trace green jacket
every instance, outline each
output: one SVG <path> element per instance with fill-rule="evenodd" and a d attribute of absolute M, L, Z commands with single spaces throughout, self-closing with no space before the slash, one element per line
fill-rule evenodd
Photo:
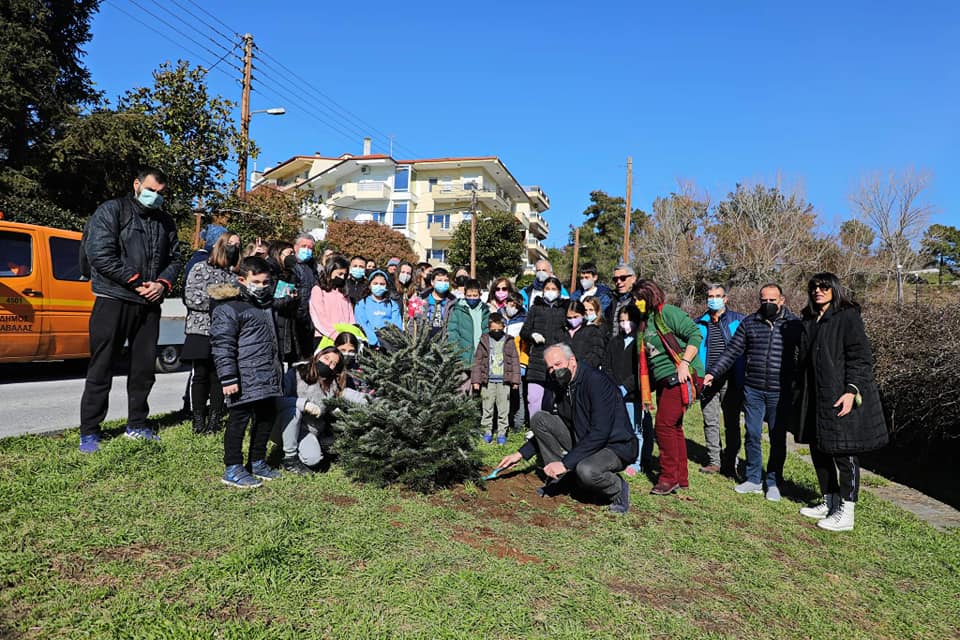
<path fill-rule="evenodd" d="M 644 335 L 644 342 L 647 349 L 648 365 L 654 379 L 658 381 L 668 378 L 676 374 L 676 365 L 665 348 L 657 332 L 658 325 L 663 333 L 672 333 L 676 338 L 681 350 L 680 356 L 687 345 L 699 347 L 703 338 L 696 323 L 681 309 L 672 305 L 664 305 L 659 313 L 650 315 Z M 689 367 L 690 371 L 695 373 L 700 377 L 704 376 L 704 369 L 700 358 L 694 357 Z"/>
<path fill-rule="evenodd" d="M 489 308 L 481 302 L 473 311 L 464 300 L 460 300 L 451 308 L 447 326 L 447 337 L 450 342 L 460 349 L 463 362 L 466 368 L 471 368 L 475 351 L 479 342 L 475 337 L 488 332 Z M 470 312 L 478 313 L 481 319 L 481 327 L 478 333 L 474 325 L 474 314 Z"/>

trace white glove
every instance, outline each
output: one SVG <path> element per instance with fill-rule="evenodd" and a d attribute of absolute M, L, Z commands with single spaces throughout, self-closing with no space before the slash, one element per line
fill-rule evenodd
<path fill-rule="evenodd" d="M 309 414 L 313 416 L 318 417 L 322 415 L 322 408 L 318 405 L 310 401 L 307 401 L 304 406 L 304 411 Z"/>
<path fill-rule="evenodd" d="M 546 341 L 543 335 L 539 333 L 532 333 L 531 336 L 532 340 L 537 344 L 542 344 Z"/>

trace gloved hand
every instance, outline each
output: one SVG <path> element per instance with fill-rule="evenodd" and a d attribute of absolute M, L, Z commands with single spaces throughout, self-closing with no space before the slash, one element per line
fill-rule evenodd
<path fill-rule="evenodd" d="M 531 334 L 531 336 L 532 340 L 537 344 L 542 344 L 546 341 L 543 335 L 539 333 L 535 333 Z"/>
<path fill-rule="evenodd" d="M 309 414 L 313 416 L 318 417 L 322 415 L 322 407 L 310 401 L 307 401 L 304 406 L 304 411 Z"/>

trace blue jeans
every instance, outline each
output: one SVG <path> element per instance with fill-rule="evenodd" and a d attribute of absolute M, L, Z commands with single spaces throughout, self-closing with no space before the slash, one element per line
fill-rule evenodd
<path fill-rule="evenodd" d="M 654 439 L 653 434 L 653 424 L 651 414 L 643 410 L 640 402 L 626 401 L 625 403 L 631 425 L 638 441 L 638 458 L 633 464 L 645 471 L 649 471 L 652 464 L 652 451 Z M 639 412 L 641 417 L 637 420 L 637 412 Z"/>
<path fill-rule="evenodd" d="M 783 478 L 782 474 L 786 456 L 786 428 L 777 422 L 778 410 L 786 411 L 790 409 L 784 405 L 786 394 L 779 391 L 765 391 L 745 385 L 744 392 L 745 441 L 746 461 L 746 477 L 749 482 L 760 484 L 763 478 L 762 467 L 762 453 L 761 438 L 763 422 L 767 422 L 770 441 L 770 451 L 767 465 L 766 480 L 767 486 L 778 485 Z"/>

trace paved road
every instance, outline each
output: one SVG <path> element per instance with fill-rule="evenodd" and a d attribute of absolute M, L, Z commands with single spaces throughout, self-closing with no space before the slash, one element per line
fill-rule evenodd
<path fill-rule="evenodd" d="M 22 365 L 3 365 L 0 369 L 0 438 L 19 434 L 52 432 L 79 426 L 79 408 L 84 382 L 84 371 L 82 363 L 45 363 Z M 157 380 L 149 398 L 150 414 L 165 413 L 182 408 L 182 397 L 188 374 L 187 370 L 166 374 L 157 374 Z M 109 403 L 108 420 L 126 418 L 126 376 L 117 375 L 114 380 Z"/>

